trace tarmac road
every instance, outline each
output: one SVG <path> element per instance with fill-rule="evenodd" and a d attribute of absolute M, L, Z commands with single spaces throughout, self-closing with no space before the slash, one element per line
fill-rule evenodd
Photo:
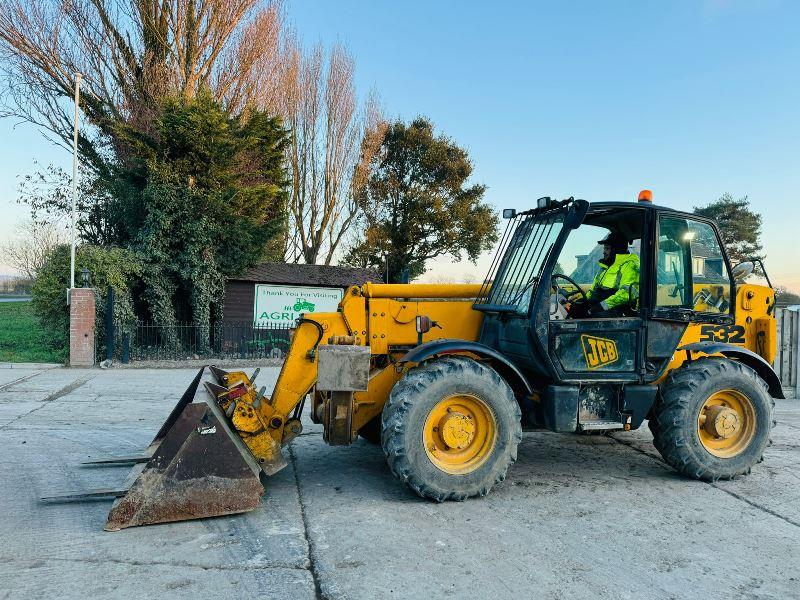
<path fill-rule="evenodd" d="M 800 401 L 778 401 L 773 445 L 751 475 L 733 481 L 710 484 L 683 479 L 664 465 L 650 444 L 648 429 L 608 437 L 525 433 L 517 462 L 505 483 L 483 499 L 441 504 L 419 499 L 390 475 L 380 448 L 361 441 L 344 448 L 327 447 L 313 424 L 292 444 L 289 467 L 270 479 L 260 508 L 245 515 L 103 532 L 110 501 L 43 505 L 37 498 L 45 492 L 101 487 L 121 483 L 129 468 L 79 468 L 77 462 L 101 455 L 134 453 L 146 446 L 196 370 L 128 369 L 101 370 L 0 368 L 0 599 L 52 596 L 63 598 L 277 598 L 800 598 Z M 272 387 L 278 368 L 263 368 L 259 383 Z"/>

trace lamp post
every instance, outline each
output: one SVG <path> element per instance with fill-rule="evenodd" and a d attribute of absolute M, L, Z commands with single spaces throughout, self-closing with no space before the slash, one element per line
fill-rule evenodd
<path fill-rule="evenodd" d="M 88 268 L 84 267 L 81 272 L 81 280 L 83 288 L 90 288 L 90 272 Z"/>
<path fill-rule="evenodd" d="M 78 72 L 75 75 L 75 92 L 74 101 L 75 105 L 74 118 L 73 149 L 73 166 L 72 189 L 71 231 L 70 277 L 70 289 L 75 288 L 75 265 L 76 243 L 76 208 L 78 188 L 78 133 L 80 90 L 82 74 Z M 68 293 L 68 304 L 69 302 L 69 291 Z"/>

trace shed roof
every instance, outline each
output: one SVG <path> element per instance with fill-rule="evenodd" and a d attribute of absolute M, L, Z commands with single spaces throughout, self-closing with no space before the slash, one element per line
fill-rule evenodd
<path fill-rule="evenodd" d="M 346 287 L 363 284 L 367 282 L 382 282 L 381 273 L 374 269 L 339 266 L 275 263 L 263 263 L 250 269 L 241 275 L 228 278 L 229 280 L 290 285 L 317 286 L 326 287 Z"/>

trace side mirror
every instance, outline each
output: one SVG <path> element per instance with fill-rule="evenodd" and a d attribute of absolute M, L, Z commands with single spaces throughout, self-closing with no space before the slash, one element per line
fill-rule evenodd
<path fill-rule="evenodd" d="M 502 214 L 503 219 L 511 219 L 515 217 L 516 215 L 516 209 L 503 209 Z"/>

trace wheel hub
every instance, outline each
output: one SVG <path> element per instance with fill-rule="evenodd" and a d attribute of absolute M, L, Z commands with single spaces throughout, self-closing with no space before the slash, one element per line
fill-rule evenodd
<path fill-rule="evenodd" d="M 751 400 L 741 391 L 733 389 L 724 389 L 710 395 L 702 405 L 698 414 L 697 429 L 699 440 L 705 449 L 711 454 L 720 458 L 732 458 L 745 451 L 756 435 L 757 426 L 755 409 Z"/>
<path fill-rule="evenodd" d="M 731 408 L 724 406 L 711 406 L 706 411 L 704 427 L 708 433 L 722 439 L 728 439 L 735 435 L 741 428 L 741 423 L 738 414 Z"/>
<path fill-rule="evenodd" d="M 449 412 L 439 420 L 439 429 L 442 439 L 447 447 L 460 450 L 466 448 L 471 443 L 475 436 L 476 429 L 474 419 L 467 415 L 457 412 Z"/>
<path fill-rule="evenodd" d="M 422 434 L 425 451 L 431 462 L 438 468 L 447 473 L 460 475 L 474 471 L 489 458 L 494 448 L 498 433 L 496 420 L 493 412 L 483 400 L 473 394 L 454 394 L 439 401 L 431 410 L 424 424 Z"/>

